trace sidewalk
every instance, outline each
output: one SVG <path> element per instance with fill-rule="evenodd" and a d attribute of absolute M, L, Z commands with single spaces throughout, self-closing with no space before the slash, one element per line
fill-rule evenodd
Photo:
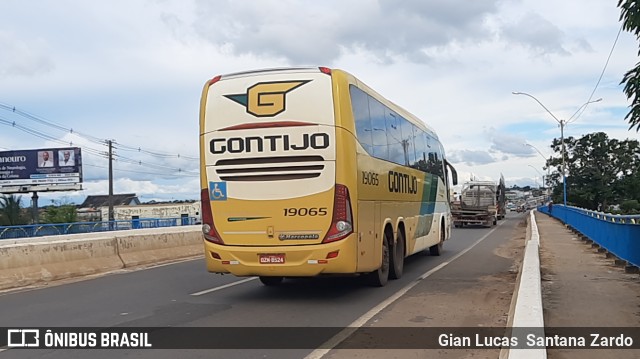
<path fill-rule="evenodd" d="M 615 267 L 613 258 L 606 258 L 605 254 L 597 251 L 557 220 L 541 213 L 536 213 L 535 217 L 540 235 L 540 255 L 542 282 L 542 293 L 545 327 L 640 327 L 640 310 L 638 298 L 640 298 L 640 276 L 636 274 L 626 274 L 623 267 Z M 578 358 L 582 359 L 611 357 L 620 358 L 639 358 L 640 354 L 639 350 L 595 350 L 547 349 L 548 358 Z"/>

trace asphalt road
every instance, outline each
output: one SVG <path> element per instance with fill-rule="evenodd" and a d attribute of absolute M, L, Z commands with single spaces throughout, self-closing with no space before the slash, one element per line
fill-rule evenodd
<path fill-rule="evenodd" d="M 370 314 L 372 309 L 391 302 L 389 298 L 413 285 L 424 274 L 446 263 L 447 268 L 455 268 L 461 279 L 456 285 L 462 287 L 470 275 L 466 268 L 472 260 L 485 257 L 507 240 L 523 217 L 519 214 L 509 213 L 506 219 L 493 228 L 470 228 L 454 229 L 452 239 L 446 242 L 444 254 L 438 257 L 419 255 L 407 259 L 403 278 L 391 281 L 383 288 L 369 287 L 357 278 L 327 278 L 286 280 L 280 287 L 264 287 L 259 280 L 207 274 L 203 258 L 141 270 L 123 272 L 71 283 L 49 286 L 31 290 L 0 294 L 0 327 L 283 327 L 292 327 L 292 341 L 296 338 L 295 328 L 334 327 L 346 327 Z M 105 358 L 122 357 L 145 358 L 218 358 L 302 358 L 311 353 L 313 349 L 189 350 L 124 349 L 112 350 L 53 350 L 9 349 L 0 352 L 0 358 Z M 482 274 L 490 273 L 492 264 L 489 259 Z"/>

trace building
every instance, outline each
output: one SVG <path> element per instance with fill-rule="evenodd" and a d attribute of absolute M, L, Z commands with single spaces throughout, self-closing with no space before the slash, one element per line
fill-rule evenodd
<path fill-rule="evenodd" d="M 196 218 L 195 222 L 199 222 L 200 218 L 200 201 L 193 201 L 141 203 L 136 194 L 119 194 L 112 196 L 113 202 L 114 220 L 162 219 L 167 218 Z M 109 195 L 96 195 L 94 196 L 88 196 L 77 211 L 79 219 L 85 221 L 107 221 L 109 217 Z"/>
<path fill-rule="evenodd" d="M 193 202 L 171 203 L 147 203 L 135 205 L 124 205 L 114 206 L 114 219 L 119 220 L 176 218 L 187 218 L 191 217 L 200 218 L 200 209 L 201 205 L 200 201 L 191 201 Z M 100 208 L 102 216 L 106 221 L 108 218 L 108 206 Z"/>

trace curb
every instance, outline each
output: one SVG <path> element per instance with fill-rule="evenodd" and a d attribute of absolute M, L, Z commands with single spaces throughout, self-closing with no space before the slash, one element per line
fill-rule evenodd
<path fill-rule="evenodd" d="M 535 328 L 540 330 L 540 334 L 544 334 L 544 323 L 542 299 L 539 249 L 540 243 L 540 239 L 533 209 L 530 213 L 529 227 L 531 232 L 530 237 L 525 246 L 524 257 L 519 275 L 515 296 L 515 307 L 513 311 L 512 324 L 513 332 L 517 332 L 517 328 Z M 509 349 L 507 358 L 512 359 L 520 359 L 524 358 L 541 359 L 546 359 L 547 355 L 545 347 L 538 349 Z"/>

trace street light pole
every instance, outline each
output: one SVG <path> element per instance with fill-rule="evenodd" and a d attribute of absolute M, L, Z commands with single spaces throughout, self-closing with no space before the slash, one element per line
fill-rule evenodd
<path fill-rule="evenodd" d="M 547 169 L 546 181 L 547 180 L 549 180 L 550 176 L 550 168 L 547 164 L 547 160 L 546 158 L 539 149 L 532 145 L 528 143 L 524 143 L 525 146 L 528 146 L 532 148 L 539 153 L 541 157 L 545 160 L 545 166 Z M 547 185 L 546 182 L 543 180 L 545 187 L 546 189 Z"/>
<path fill-rule="evenodd" d="M 562 119 L 560 122 L 561 136 L 561 144 L 562 148 L 561 151 L 562 155 L 562 159 L 563 191 L 563 203 L 566 209 L 567 198 L 566 181 L 566 157 L 564 137 L 564 129 L 565 123 Z"/>
<path fill-rule="evenodd" d="M 524 92 L 512 92 L 512 94 L 517 95 L 524 95 L 529 97 L 536 101 L 543 108 L 557 121 L 560 126 L 561 131 L 561 135 L 562 167 L 563 189 L 563 203 L 566 208 L 567 197 L 566 184 L 566 152 L 564 140 L 564 127 L 568 121 L 560 120 L 545 106 L 538 99 L 532 95 Z M 578 110 L 579 110 L 591 103 L 599 102 L 603 99 L 601 98 L 595 100 L 587 102 L 580 106 Z M 569 121 L 576 115 L 574 114 Z"/>
<path fill-rule="evenodd" d="M 528 166 L 532 168 L 541 175 L 542 179 L 542 183 L 544 184 L 544 176 L 545 178 L 544 174 L 543 174 L 538 170 L 537 169 L 537 168 L 529 164 Z"/>

